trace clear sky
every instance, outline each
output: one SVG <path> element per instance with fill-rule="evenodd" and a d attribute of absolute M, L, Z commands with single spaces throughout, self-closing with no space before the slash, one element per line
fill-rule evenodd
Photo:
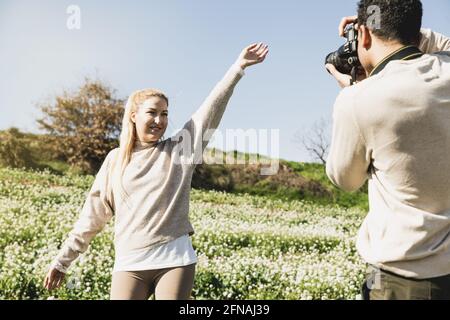
<path fill-rule="evenodd" d="M 255 0 L 170 0 L 125 1 L 99 0 L 0 0 L 0 130 L 15 126 L 27 132 L 39 132 L 35 121 L 40 115 L 35 104 L 50 100 L 65 89 L 74 90 L 82 83 L 85 76 L 103 79 L 116 89 L 118 97 L 127 97 L 133 90 L 150 87 L 160 88 L 168 94 L 171 101 L 168 134 L 180 128 L 196 109 L 246 45 L 261 41 L 270 44 L 270 53 L 263 65 L 247 69 L 246 76 L 238 85 L 219 128 L 224 129 L 280 129 L 280 158 L 306 162 L 310 157 L 293 141 L 295 133 L 307 129 L 320 118 L 331 118 L 332 106 L 340 89 L 323 67 L 325 55 L 340 46 L 344 39 L 337 36 L 337 26 L 342 16 L 355 14 L 357 0 L 320 0 L 310 1 L 288 0 L 271 1 Z M 446 0 L 424 0 L 424 26 L 445 34 L 450 34 L 450 2 Z M 65 26 L 69 15 L 66 11 L 69 5 L 77 5 L 81 10 L 81 30 L 70 30 Z"/>

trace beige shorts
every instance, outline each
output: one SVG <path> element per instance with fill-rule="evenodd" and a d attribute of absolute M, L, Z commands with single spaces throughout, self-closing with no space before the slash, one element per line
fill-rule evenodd
<path fill-rule="evenodd" d="M 156 270 L 134 271 L 121 271 L 113 273 L 111 286 L 110 297 L 111 300 L 148 300 L 150 296 L 154 295 L 154 298 L 158 300 L 189 300 L 191 297 L 191 293 L 193 286 L 196 264 L 192 264 L 187 266 L 161 269 Z"/>

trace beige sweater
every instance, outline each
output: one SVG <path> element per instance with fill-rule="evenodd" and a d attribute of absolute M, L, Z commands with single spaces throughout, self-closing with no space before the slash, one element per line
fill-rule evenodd
<path fill-rule="evenodd" d="M 149 249 L 159 244 L 165 243 L 187 234 L 193 235 L 194 231 L 188 217 L 191 182 L 195 164 L 193 156 L 200 157 L 208 142 L 206 130 L 214 130 L 218 126 L 235 86 L 244 74 L 244 70 L 234 64 L 191 118 L 177 134 L 153 147 L 138 145 L 134 149 L 131 160 L 124 173 L 123 182 L 126 191 L 131 197 L 128 202 L 123 201 L 117 186 L 113 187 L 113 205 L 106 200 L 106 173 L 112 159 L 119 149 L 112 150 L 105 159 L 88 194 L 78 219 L 52 265 L 62 272 L 66 272 L 71 263 L 82 253 L 86 251 L 92 238 L 103 229 L 106 223 L 114 216 L 114 243 L 116 256 L 129 253 L 135 250 L 145 248 Z"/>
<path fill-rule="evenodd" d="M 348 191 L 357 191 L 369 178 L 369 212 L 358 233 L 357 249 L 364 260 L 383 269 L 408 277 L 421 279 L 445 275 L 450 273 L 450 40 L 429 30 L 423 30 L 423 37 L 420 48 L 426 54 L 420 58 L 407 61 L 392 61 L 379 73 L 351 87 L 344 89 L 337 98 L 334 108 L 334 123 L 332 144 L 327 164 L 327 174 L 334 184 Z M 436 54 L 430 53 L 445 50 L 449 51 Z"/>

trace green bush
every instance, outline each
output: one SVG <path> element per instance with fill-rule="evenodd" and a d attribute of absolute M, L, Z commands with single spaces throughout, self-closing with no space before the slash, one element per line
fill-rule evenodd
<path fill-rule="evenodd" d="M 0 132 L 0 166 L 7 167 L 19 168 L 26 167 L 33 167 L 36 165 L 31 153 L 29 146 L 25 142 L 23 134 L 16 128 L 11 128 L 3 132 Z"/>

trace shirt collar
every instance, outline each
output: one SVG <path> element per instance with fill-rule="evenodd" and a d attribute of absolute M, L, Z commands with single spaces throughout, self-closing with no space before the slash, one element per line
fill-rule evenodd
<path fill-rule="evenodd" d="M 420 49 L 415 46 L 410 45 L 412 46 L 406 46 L 399 49 L 390 54 L 377 64 L 370 74 L 369 77 L 375 75 L 379 73 L 386 67 L 389 62 L 396 60 L 410 60 L 415 59 L 420 57 L 424 54 Z"/>
<path fill-rule="evenodd" d="M 133 151 L 139 151 L 153 149 L 159 143 L 157 142 L 147 142 L 141 141 L 136 139 L 135 142 L 134 146 Z"/>

